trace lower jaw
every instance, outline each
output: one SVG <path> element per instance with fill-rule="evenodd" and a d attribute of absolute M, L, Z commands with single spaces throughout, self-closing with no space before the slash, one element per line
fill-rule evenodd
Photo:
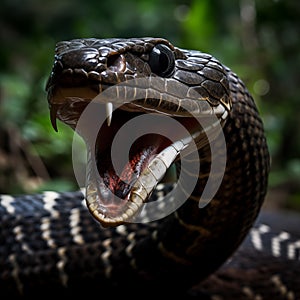
<path fill-rule="evenodd" d="M 89 156 L 87 170 L 86 193 L 86 197 L 87 205 L 94 218 L 98 221 L 105 227 L 114 226 L 130 222 L 141 222 L 142 220 L 139 215 L 144 205 L 150 197 L 157 185 L 165 176 L 167 172 L 183 150 L 187 147 L 193 137 L 191 137 L 177 141 L 171 144 L 151 158 L 148 163 L 133 183 L 127 195 L 123 198 L 117 197 L 105 184 L 102 177 L 99 174 L 96 162 L 91 155 L 91 151 L 89 151 Z M 105 197 L 105 202 L 103 199 Z"/>

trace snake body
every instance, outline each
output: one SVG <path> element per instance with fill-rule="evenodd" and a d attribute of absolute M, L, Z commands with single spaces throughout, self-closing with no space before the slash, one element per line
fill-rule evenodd
<path fill-rule="evenodd" d="M 147 295 L 160 293 L 177 295 L 204 280 L 229 259 L 245 238 L 256 219 L 266 195 L 270 160 L 262 121 L 252 97 L 238 76 L 212 56 L 199 51 L 179 49 L 163 38 L 99 39 L 90 38 L 59 42 L 56 47 L 55 60 L 47 86 L 48 98 L 52 124 L 57 131 L 56 117 L 76 130 L 83 113 L 94 98 L 103 93 L 109 96 L 99 104 L 103 112 L 108 105 L 117 105 L 118 109 L 110 112 L 95 141 L 96 170 L 100 175 L 100 181 L 95 181 L 89 168 L 87 172 L 88 178 L 86 193 L 63 193 L 47 192 L 43 194 L 13 197 L 7 195 L 1 196 L 1 277 L 0 288 L 14 295 L 40 295 L 41 291 L 51 294 L 62 293 L 68 295 L 86 294 L 98 292 L 102 295 Z M 153 166 L 153 161 L 165 161 L 161 154 L 176 149 L 175 144 L 160 138 L 143 139 L 133 150 L 133 154 L 125 168 L 128 183 L 111 170 L 111 162 L 107 155 L 116 132 L 132 118 L 154 113 L 160 123 L 166 117 L 172 117 L 189 131 L 192 137 L 176 154 L 172 161 L 176 166 L 177 174 L 186 173 L 186 181 L 196 178 L 195 186 L 189 195 L 184 194 L 187 184 L 184 180 L 180 184 L 182 197 L 187 195 L 187 200 L 174 211 L 163 218 L 150 222 L 131 222 L 133 217 L 145 203 L 157 201 L 173 190 L 174 185 L 159 183 L 166 172 L 157 171 L 159 180 L 150 186 L 142 181 L 150 178 L 149 171 Z M 216 181 L 221 178 L 220 185 L 210 201 L 206 203 L 202 196 L 211 174 L 212 149 L 216 149 L 217 165 L 222 165 L 222 158 L 226 157 L 225 174 L 214 173 Z M 201 115 L 215 115 L 222 130 L 212 134 L 214 138 L 209 140 L 210 131 L 215 125 L 200 129 L 194 119 Z M 119 195 L 122 199 L 121 204 L 114 203 L 112 211 L 105 195 L 109 191 Z M 190 151 L 184 152 L 194 142 L 201 167 L 198 173 L 194 153 Z M 90 138 L 88 126 L 80 128 L 79 132 L 89 146 Z M 134 82 L 133 91 L 139 95 L 129 102 L 128 81 Z M 89 187 L 99 183 L 103 190 L 96 192 Z M 138 85 L 142 78 L 147 78 L 147 87 Z M 219 136 L 225 136 L 225 149 L 220 141 Z M 187 137 L 180 135 L 179 142 L 183 144 Z M 112 86 L 121 86 L 107 94 Z M 153 140 L 159 144 L 156 148 L 150 144 Z M 243 292 L 252 300 L 249 290 Z M 205 202 L 204 207 L 200 208 L 201 200 Z M 164 209 L 162 201 L 158 209 Z"/>

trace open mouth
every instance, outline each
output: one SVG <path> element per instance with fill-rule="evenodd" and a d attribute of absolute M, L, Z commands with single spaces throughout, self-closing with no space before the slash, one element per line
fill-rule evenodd
<path fill-rule="evenodd" d="M 81 135 L 86 143 L 88 150 L 87 177 L 86 186 L 86 203 L 91 213 L 103 226 L 107 227 L 134 221 L 156 187 L 165 176 L 173 163 L 179 159 L 182 153 L 196 137 L 201 134 L 198 121 L 191 116 L 181 117 L 173 117 L 151 110 L 146 111 L 141 109 L 139 101 L 127 103 L 114 109 L 112 102 L 106 103 L 94 103 L 90 100 L 74 97 L 69 97 L 64 94 L 62 102 L 50 105 L 52 125 L 56 129 L 56 118 L 69 125 Z M 97 135 L 91 135 L 93 125 L 97 130 Z M 132 126 L 124 130 L 128 123 Z M 98 123 L 99 117 L 103 122 Z M 93 114 L 89 116 L 88 111 Z"/>
<path fill-rule="evenodd" d="M 168 123 L 165 117 L 157 115 L 153 117 L 153 125 L 156 121 L 157 128 L 152 127 L 151 132 L 136 137 L 136 131 L 130 130 L 126 130 L 126 134 L 120 132 L 124 126 L 133 120 L 133 126 L 139 126 L 141 122 L 134 122 L 135 118 L 142 118 L 147 115 L 140 113 L 128 112 L 121 109 L 118 109 L 113 112 L 112 123 L 104 122 L 98 132 L 96 142 L 90 153 L 89 160 L 89 166 L 90 176 L 87 183 L 87 203 L 90 210 L 95 217 L 107 226 L 132 221 L 141 209 L 144 203 L 147 202 L 156 186 L 164 176 L 173 161 L 175 161 L 179 152 L 172 151 L 172 146 L 173 142 L 165 136 L 157 133 L 160 126 L 168 127 Z M 163 159 L 162 154 L 168 157 Z M 172 128 L 169 127 L 170 135 Z"/>
<path fill-rule="evenodd" d="M 48 88 L 51 122 L 56 131 L 56 117 L 72 128 L 85 140 L 88 151 L 88 160 L 86 174 L 86 200 L 87 206 L 91 213 L 104 227 L 117 225 L 129 222 L 134 222 L 144 206 L 148 202 L 153 191 L 165 176 L 172 164 L 188 153 L 191 145 L 197 149 L 207 143 L 206 132 L 212 131 L 220 125 L 220 120 L 226 118 L 227 114 L 226 108 L 221 104 L 212 108 L 205 99 L 185 99 L 185 108 L 179 98 L 164 94 L 167 99 L 162 99 L 163 94 L 153 87 L 153 79 L 147 78 L 138 82 L 134 81 L 131 87 L 127 82 L 110 88 L 98 83 L 98 88 L 94 88 L 88 85 L 80 85 L 76 87 L 61 86 L 54 84 Z M 121 130 L 129 123 L 133 123 L 132 127 L 120 134 Z M 201 116 L 200 123 L 197 116 Z"/>

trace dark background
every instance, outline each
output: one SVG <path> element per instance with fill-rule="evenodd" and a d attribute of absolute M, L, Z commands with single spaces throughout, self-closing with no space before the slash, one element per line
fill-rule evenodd
<path fill-rule="evenodd" d="M 45 90 L 45 84 L 52 67 L 55 43 L 61 40 L 85 37 L 132 37 L 151 36 L 168 38 L 174 45 L 184 48 L 196 49 L 211 53 L 238 74 L 246 84 L 256 101 L 264 122 L 272 160 L 269 188 L 266 204 L 270 207 L 277 207 L 299 209 L 300 205 L 300 57 L 300 2 L 295 0 L 235 0 L 231 1 L 199 0 L 190 1 L 186 0 L 143 0 L 139 1 L 127 0 L 102 1 L 98 0 L 21 0 L 1 0 L 0 21 L 0 193 L 18 194 L 39 192 L 45 190 L 65 191 L 79 189 L 72 168 L 71 151 L 73 131 L 59 122 L 59 133 L 54 132 L 49 121 L 49 113 Z"/>

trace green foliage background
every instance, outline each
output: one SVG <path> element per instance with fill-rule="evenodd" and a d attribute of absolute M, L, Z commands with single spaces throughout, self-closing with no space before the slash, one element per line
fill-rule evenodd
<path fill-rule="evenodd" d="M 50 124 L 46 95 L 44 87 L 52 66 L 55 43 L 61 40 L 83 37 L 121 37 L 158 36 L 167 38 L 175 45 L 183 48 L 196 49 L 211 53 L 237 73 L 244 81 L 256 100 L 264 121 L 272 159 L 272 168 L 270 178 L 270 189 L 273 197 L 277 198 L 284 207 L 299 207 L 300 199 L 300 73 L 300 2 L 295 0 L 237 0 L 229 1 L 205 0 L 140 0 L 118 0 L 112 1 L 90 0 L 83 1 L 75 0 L 1 0 L 0 22 L 0 192 L 9 194 L 32 193 L 47 189 L 61 191 L 78 189 L 72 168 L 71 151 L 73 132 L 63 124 L 59 123 L 59 133 L 54 132 Z"/>

